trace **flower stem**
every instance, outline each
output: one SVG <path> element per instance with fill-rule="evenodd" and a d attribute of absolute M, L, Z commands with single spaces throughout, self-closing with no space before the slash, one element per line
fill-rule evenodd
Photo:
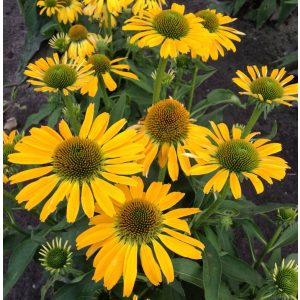
<path fill-rule="evenodd" d="M 167 167 L 167 165 L 165 166 L 162 168 L 161 167 L 158 175 L 158 182 L 162 182 L 163 183 L 165 179 Z"/>
<path fill-rule="evenodd" d="M 177 94 L 179 87 L 179 85 L 183 75 L 183 70 L 181 67 L 178 71 L 178 72 L 176 76 L 176 80 L 173 94 L 173 98 L 175 99 L 177 98 Z"/>
<path fill-rule="evenodd" d="M 195 90 L 195 86 L 198 73 L 198 69 L 199 70 L 197 66 L 195 66 L 195 67 L 192 79 L 191 87 L 188 103 L 188 109 L 189 113 L 191 111 L 193 99 Z"/>
<path fill-rule="evenodd" d="M 69 94 L 68 96 L 62 95 L 64 102 L 65 105 L 67 109 L 69 118 L 70 120 L 71 126 L 76 134 L 78 134 L 80 130 L 80 123 L 79 123 L 75 114 L 74 108 L 73 104 L 74 106 L 73 96 L 72 98 Z"/>
<path fill-rule="evenodd" d="M 280 235 L 283 229 L 283 224 L 282 224 L 280 225 L 279 225 L 270 241 L 269 241 L 264 250 L 258 259 L 255 263 L 254 265 L 254 269 L 257 269 L 260 265 L 262 263 L 263 259 L 265 256 L 269 251 L 275 243 Z"/>
<path fill-rule="evenodd" d="M 161 57 L 159 63 L 157 70 L 156 79 L 154 83 L 153 97 L 152 104 L 153 104 L 157 103 L 160 99 L 160 97 L 162 81 L 166 66 L 167 62 L 167 59 Z"/>
<path fill-rule="evenodd" d="M 256 123 L 260 116 L 263 111 L 262 109 L 257 106 L 256 105 L 249 120 L 246 126 L 243 131 L 242 136 L 242 138 L 244 138 L 249 134 Z"/>
<path fill-rule="evenodd" d="M 200 225 L 204 223 L 218 208 L 225 199 L 228 193 L 230 185 L 229 184 L 229 180 L 227 180 L 222 190 L 219 194 L 217 199 L 202 213 L 199 215 L 198 216 L 193 223 L 192 227 L 197 229 Z"/>
<path fill-rule="evenodd" d="M 111 108 L 111 100 L 108 95 L 107 93 L 105 84 L 103 79 L 101 75 L 98 77 L 99 81 L 99 87 L 101 90 L 103 97 L 103 99 L 106 111 L 109 111 Z"/>

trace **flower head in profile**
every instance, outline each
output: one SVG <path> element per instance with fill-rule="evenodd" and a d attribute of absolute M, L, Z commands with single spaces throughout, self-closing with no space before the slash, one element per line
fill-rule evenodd
<path fill-rule="evenodd" d="M 170 99 L 162 100 L 151 106 L 148 110 L 146 117 L 135 126 L 139 133 L 136 137 L 145 145 L 145 157 L 143 160 L 143 167 L 144 165 L 143 175 L 147 177 L 150 167 L 157 156 L 160 168 L 167 167 L 170 176 L 173 181 L 177 180 L 179 175 L 179 166 L 186 175 L 190 175 L 190 171 L 191 165 L 188 157 L 183 154 L 187 151 L 191 153 L 195 153 L 201 149 L 199 144 L 209 142 L 205 136 L 206 129 L 191 122 L 189 113 L 183 105 L 178 100 Z"/>
<path fill-rule="evenodd" d="M 50 47 L 56 50 L 61 53 L 63 53 L 66 51 L 67 51 L 70 41 L 70 39 L 68 35 L 62 32 L 59 32 L 50 39 L 48 43 L 49 43 Z"/>
<path fill-rule="evenodd" d="M 129 65 L 124 63 L 120 64 L 117 64 L 118 62 L 126 59 L 126 57 L 119 58 L 111 60 L 105 55 L 96 53 L 90 56 L 88 60 L 88 64 L 91 64 L 94 72 L 95 73 L 91 80 L 81 90 L 81 94 L 89 93 L 90 96 L 94 97 L 97 91 L 98 87 L 98 82 L 99 80 L 103 81 L 106 87 L 110 91 L 114 91 L 117 87 L 117 85 L 113 78 L 112 79 L 111 73 L 114 73 L 118 75 L 136 80 L 139 80 L 137 76 L 133 73 L 128 71 L 130 69 Z"/>
<path fill-rule="evenodd" d="M 72 255 L 71 246 L 67 239 L 63 245 L 61 238 L 56 238 L 52 240 L 52 243 L 47 242 L 44 246 L 43 244 L 39 252 L 40 256 L 39 260 L 41 264 L 45 269 L 47 271 L 53 274 L 57 274 L 58 273 L 62 275 L 66 273 L 72 262 Z"/>
<path fill-rule="evenodd" d="M 66 218 L 68 222 L 75 222 L 79 210 L 80 202 L 85 214 L 90 218 L 94 215 L 95 200 L 104 212 L 111 217 L 115 212 L 112 198 L 122 203 L 126 200 L 122 191 L 110 183 L 121 183 L 131 185 L 137 184 L 133 179 L 126 176 L 142 172 L 142 166 L 135 162 L 143 157 L 143 146 L 132 141 L 136 133 L 132 128 L 120 133 L 119 132 L 126 122 L 124 118 L 108 127 L 110 115 L 106 113 L 102 113 L 93 120 L 94 114 L 94 104 L 90 104 L 86 112 L 85 118 L 78 135 L 73 135 L 67 123 L 63 120 L 59 123 L 59 133 L 47 126 L 30 129 L 30 135 L 23 138 L 15 146 L 16 153 L 9 155 L 9 161 L 16 164 L 27 165 L 42 165 L 20 172 L 10 177 L 11 184 L 33 180 L 22 189 L 16 196 L 18 203 L 26 202 L 25 208 L 30 210 L 39 204 L 51 194 L 50 198 L 45 202 L 39 218 L 43 221 L 56 210 L 58 204 L 66 198 L 67 202 Z"/>
<path fill-rule="evenodd" d="M 97 34 L 88 32 L 87 28 L 84 26 L 80 24 L 76 24 L 71 26 L 68 32 L 68 36 L 70 40 L 70 43 L 68 49 L 68 55 L 69 57 L 74 59 L 78 57 L 85 57 L 91 55 L 94 51 L 96 46 L 96 42 L 98 38 L 99 38 Z"/>
<path fill-rule="evenodd" d="M 205 9 L 207 10 L 202 10 L 196 13 L 196 16 L 201 18 L 203 26 L 209 31 L 209 36 L 208 36 L 211 40 L 211 45 L 208 52 L 204 53 L 201 57 L 203 61 L 208 61 L 209 57 L 214 60 L 218 59 L 219 55 L 224 56 L 224 50 L 236 52 L 236 48 L 233 42 L 238 42 L 242 41 L 238 35 L 244 35 L 245 34 L 233 28 L 227 26 L 228 23 L 231 23 L 237 19 L 215 12 L 217 11 L 213 9 Z"/>
<path fill-rule="evenodd" d="M 163 10 L 158 4 L 153 4 L 153 8 L 144 11 L 140 14 L 132 17 L 126 21 L 123 30 L 140 31 L 131 38 L 130 43 L 134 43 L 138 40 L 137 45 L 141 48 L 146 46 L 151 47 L 160 46 L 160 56 L 164 58 L 170 57 L 175 58 L 181 53 L 185 54 L 191 51 L 192 49 L 200 55 L 206 53 L 211 42 L 208 37 L 209 33 L 203 26 L 201 23 L 201 19 L 191 13 L 184 15 L 185 8 L 184 5 L 180 5 L 173 3 L 170 9 Z"/>
<path fill-rule="evenodd" d="M 8 166 L 9 162 L 8 161 L 8 155 L 16 152 L 14 148 L 16 141 L 16 135 L 17 131 L 16 130 L 12 130 L 8 136 L 4 130 L 3 133 L 3 183 L 7 183 L 9 181 L 8 174 Z"/>
<path fill-rule="evenodd" d="M 235 73 L 239 76 L 233 79 L 233 82 L 245 91 L 239 93 L 242 94 L 247 95 L 263 104 L 281 104 L 289 106 L 292 106 L 291 101 L 297 101 L 298 87 L 298 83 L 286 85 L 295 78 L 293 75 L 290 75 L 285 78 L 284 77 L 286 73 L 285 68 L 272 70 L 271 74 L 268 76 L 268 70 L 267 66 L 263 66 L 260 71 L 256 65 L 252 66 L 247 66 L 248 74 L 249 72 L 250 77 L 246 75 L 246 74 L 239 70 Z"/>
<path fill-rule="evenodd" d="M 67 54 L 64 55 L 62 59 L 60 59 L 57 53 L 53 53 L 53 58 L 47 57 L 46 59 L 42 58 L 38 59 L 35 63 L 31 63 L 27 66 L 27 70 L 24 71 L 24 74 L 31 78 L 27 81 L 37 87 L 33 90 L 41 92 L 63 92 L 64 95 L 67 95 L 71 92 L 78 90 L 84 86 L 90 79 L 90 75 L 94 73 L 92 69 L 92 65 L 86 65 L 86 61 L 82 58 L 78 58 L 74 60 L 69 60 Z"/>
<path fill-rule="evenodd" d="M 60 23 L 65 23 L 63 24 L 71 23 L 71 24 L 78 20 L 79 15 L 83 14 L 82 13 L 82 5 L 81 1 L 77 0 L 58 0 L 61 5 L 58 12 L 57 13 L 57 18 Z"/>
<path fill-rule="evenodd" d="M 199 212 L 199 208 L 183 208 L 173 209 L 171 208 L 185 196 L 182 192 L 169 192 L 171 185 L 153 181 L 145 192 L 142 178 L 134 177 L 139 184 L 135 187 L 117 185 L 126 195 L 126 201 L 116 206 L 116 213 L 111 217 L 102 212 L 90 220 L 92 227 L 79 235 L 76 240 L 78 250 L 89 246 L 87 253 L 88 258 L 98 251 L 94 259 L 94 264 L 95 271 L 93 279 L 97 281 L 104 279 L 104 285 L 108 290 L 112 289 L 123 275 L 124 286 L 123 295 L 128 298 L 132 293 L 137 275 L 138 259 L 139 255 L 144 273 L 152 284 L 156 286 L 162 282 L 162 274 L 164 275 L 168 283 L 174 281 L 174 274 L 173 265 L 169 255 L 165 249 L 165 247 L 178 255 L 192 259 L 201 259 L 204 246 L 200 241 L 189 236 L 190 232 L 188 224 L 182 218 Z M 186 235 L 178 231 L 188 233 Z"/>
<path fill-rule="evenodd" d="M 191 168 L 190 175 L 201 175 L 213 173 L 213 175 L 206 184 L 204 188 L 204 193 L 208 193 L 212 189 L 216 192 L 220 192 L 228 179 L 234 199 L 241 198 L 241 192 L 240 179 L 243 177 L 250 179 L 257 193 L 263 193 L 264 187 L 260 177 L 270 184 L 274 183 L 272 179 L 281 180 L 285 177 L 288 166 L 286 161 L 279 157 L 272 155 L 281 151 L 282 147 L 280 143 L 270 143 L 269 139 L 263 138 L 252 141 L 252 139 L 258 132 L 251 133 L 242 139 L 242 129 L 234 127 L 231 135 L 227 126 L 224 122 L 217 125 L 210 121 L 213 131 L 208 130 L 207 134 L 212 141 L 207 144 L 202 143 L 201 147 L 203 148 L 198 154 L 198 163 Z"/>
<path fill-rule="evenodd" d="M 62 6 L 62 5 L 59 0 L 40 0 L 37 2 L 37 6 L 40 7 L 41 7 L 40 14 L 41 16 L 44 12 L 49 17 L 56 14 Z"/>

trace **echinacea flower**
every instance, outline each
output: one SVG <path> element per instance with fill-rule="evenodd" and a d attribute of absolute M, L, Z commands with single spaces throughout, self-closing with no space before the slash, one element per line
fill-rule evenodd
<path fill-rule="evenodd" d="M 52 48 L 60 52 L 61 53 L 65 53 L 63 52 L 67 51 L 70 41 L 70 40 L 69 36 L 65 33 L 61 32 L 59 32 L 50 39 L 48 43 L 50 46 Z"/>
<path fill-rule="evenodd" d="M 184 15 L 185 7 L 186 6 L 173 3 L 170 9 L 163 10 L 157 3 L 152 9 L 143 11 L 141 14 L 134 16 L 125 21 L 125 25 L 123 26 L 123 30 L 140 31 L 131 38 L 130 43 L 134 43 L 137 42 L 138 47 L 142 48 L 146 46 L 151 47 L 160 46 L 160 55 L 162 58 L 173 57 L 171 58 L 177 57 L 179 53 L 187 53 L 194 49 L 198 54 L 206 52 L 211 41 L 208 38 L 208 32 L 201 23 L 201 19 L 191 13 Z"/>
<path fill-rule="evenodd" d="M 224 50 L 236 52 L 236 48 L 233 41 L 238 42 L 242 40 L 237 36 L 245 34 L 233 28 L 227 26 L 228 23 L 231 23 L 237 19 L 215 12 L 217 11 L 213 9 L 205 9 L 207 10 L 202 10 L 196 13 L 195 15 L 203 20 L 202 24 L 209 32 L 208 38 L 210 38 L 212 42 L 208 52 L 204 54 L 208 54 L 207 56 L 203 55 L 201 60 L 207 61 L 210 56 L 214 60 L 218 60 L 219 54 L 224 57 Z"/>
<path fill-rule="evenodd" d="M 171 185 L 153 181 L 145 192 L 142 178 L 134 177 L 139 184 L 135 187 L 117 185 L 123 190 L 126 197 L 126 201 L 116 206 L 116 213 L 111 217 L 102 212 L 90 220 L 92 227 L 79 235 L 76 240 L 78 250 L 90 246 L 86 254 L 88 258 L 98 251 L 94 259 L 95 272 L 93 278 L 97 282 L 104 278 L 104 286 L 109 290 L 114 287 L 122 275 L 124 284 L 123 295 L 128 298 L 133 290 L 137 274 L 138 255 L 145 274 L 151 283 L 156 286 L 162 282 L 163 273 L 168 283 L 174 281 L 174 274 L 173 265 L 169 255 L 164 247 L 181 256 L 192 259 L 201 259 L 204 246 L 202 242 L 189 236 L 190 232 L 188 224 L 182 218 L 199 212 L 199 208 L 186 208 L 170 209 L 184 197 L 184 193 L 176 192 L 169 193 Z M 188 234 L 179 233 L 178 230 Z"/>
<path fill-rule="evenodd" d="M 166 5 L 166 1 L 164 0 L 133 0 L 134 3 L 132 7 L 132 11 L 134 15 L 141 14 L 146 10 L 150 10 L 154 8 L 157 4 L 161 6 L 164 5 Z"/>
<path fill-rule="evenodd" d="M 36 168 L 32 168 L 13 175 L 10 179 L 11 184 L 31 180 L 35 180 L 27 185 L 15 196 L 18 203 L 26 202 L 25 208 L 30 210 L 39 204 L 53 192 L 52 196 L 44 205 L 39 218 L 44 221 L 51 213 L 55 211 L 59 203 L 66 197 L 68 201 L 66 215 L 68 222 L 75 222 L 81 204 L 84 212 L 90 219 L 94 214 L 95 200 L 105 213 L 110 216 L 114 215 L 115 211 L 112 198 L 122 203 L 126 200 L 122 191 L 109 182 L 125 183 L 129 185 L 136 185 L 136 181 L 126 176 L 142 172 L 142 166 L 135 162 L 143 157 L 143 146 L 133 142 L 133 138 L 136 134 L 135 130 L 129 129 L 119 134 L 120 129 L 125 125 L 126 120 L 122 119 L 108 127 L 110 115 L 106 113 L 99 114 L 93 122 L 94 112 L 94 104 L 90 104 L 87 109 L 85 117 L 78 136 L 72 134 L 70 128 L 64 120 L 59 123 L 59 133 L 47 126 L 30 129 L 30 135 L 23 138 L 15 146 L 16 153 L 9 155 L 9 161 L 16 164 L 27 165 L 43 165 Z"/>
<path fill-rule="evenodd" d="M 86 65 L 84 58 L 80 58 L 73 60 L 69 60 L 67 54 L 64 55 L 62 59 L 60 59 L 57 53 L 53 53 L 53 58 L 47 57 L 46 59 L 42 58 L 38 59 L 35 63 L 31 63 L 27 66 L 27 70 L 23 73 L 32 79 L 26 80 L 33 85 L 38 87 L 33 90 L 43 92 L 63 92 L 64 95 L 68 95 L 70 92 L 75 91 L 81 88 L 90 80 L 90 75 L 94 73 L 92 69 L 92 65 Z"/>
<path fill-rule="evenodd" d="M 64 23 L 65 24 L 69 23 L 73 23 L 78 20 L 78 16 L 82 14 L 82 3 L 78 0 L 60 0 L 61 7 L 60 7 L 58 12 L 57 14 L 57 18 L 60 23 Z"/>
<path fill-rule="evenodd" d="M 8 136 L 4 130 L 3 133 L 3 183 L 7 183 L 9 180 L 7 175 L 5 171 L 6 171 L 8 162 L 8 155 L 13 153 L 16 152 L 14 148 L 16 142 L 15 140 L 16 134 L 16 130 L 12 130 Z"/>
<path fill-rule="evenodd" d="M 241 198 L 241 188 L 239 180 L 243 177 L 250 179 L 258 195 L 264 191 L 263 182 L 258 178 L 260 177 L 270 184 L 274 183 L 272 179 L 281 180 L 285 177 L 288 166 L 286 161 L 279 157 L 272 155 L 281 151 L 282 147 L 280 143 L 270 143 L 269 139 L 263 138 L 252 141 L 252 139 L 258 132 L 251 133 L 242 139 L 242 129 L 235 127 L 232 130 L 232 137 L 225 122 L 217 125 L 214 122 L 210 122 L 214 132 L 208 130 L 207 134 L 211 138 L 212 142 L 207 144 L 202 143 L 201 147 L 203 148 L 199 153 L 199 162 L 191 168 L 190 175 L 201 175 L 208 174 L 213 172 L 214 174 L 205 185 L 203 192 L 207 194 L 212 188 L 216 192 L 220 192 L 223 188 L 228 179 L 229 181 L 231 190 L 235 199 Z"/>
<path fill-rule="evenodd" d="M 69 57 L 74 59 L 78 57 L 83 57 L 88 56 L 94 52 L 96 46 L 96 42 L 98 38 L 98 34 L 88 32 L 87 28 L 84 26 L 80 24 L 76 24 L 76 25 L 71 26 L 68 32 L 68 36 L 70 40 L 70 42 L 68 50 L 68 55 Z"/>
<path fill-rule="evenodd" d="M 52 17 L 51 16 L 56 14 L 62 6 L 62 5 L 59 0 L 40 0 L 37 2 L 37 6 L 40 7 L 41 7 L 40 14 L 41 15 L 45 12 L 48 17 Z"/>
<path fill-rule="evenodd" d="M 179 164 L 185 175 L 190 175 L 190 171 L 191 165 L 188 157 L 183 154 L 187 151 L 194 153 L 200 150 L 199 145 L 203 142 L 209 142 L 205 136 L 206 129 L 191 122 L 189 113 L 183 105 L 178 100 L 170 99 L 162 100 L 151 106 L 148 110 L 146 117 L 133 127 L 137 129 L 139 134 L 135 137 L 145 144 L 145 157 L 143 160 L 143 167 L 144 165 L 143 175 L 147 176 L 151 165 L 157 156 L 160 168 L 167 167 L 170 176 L 173 181 L 177 180 L 179 175 Z"/>
<path fill-rule="evenodd" d="M 124 63 L 122 64 L 115 64 L 118 62 L 126 59 L 126 57 L 119 58 L 111 60 L 104 54 L 92 54 L 88 60 L 88 64 L 91 64 L 93 69 L 95 73 L 89 83 L 84 86 L 81 90 L 81 94 L 89 93 L 89 96 L 94 97 L 97 91 L 98 87 L 98 80 L 103 80 L 106 87 L 109 91 L 113 91 L 118 87 L 111 75 L 111 72 L 124 77 L 129 78 L 136 80 L 139 80 L 137 76 L 133 73 L 127 71 L 130 69 L 129 65 Z"/>
<path fill-rule="evenodd" d="M 63 245 L 61 238 L 56 238 L 52 240 L 52 243 L 47 242 L 47 243 L 43 245 L 39 252 L 40 256 L 39 260 L 41 264 L 45 269 L 47 271 L 53 274 L 61 274 L 61 275 L 65 274 L 70 267 L 72 262 L 72 255 L 71 246 L 67 239 Z"/>
<path fill-rule="evenodd" d="M 248 73 L 250 74 L 250 78 L 246 74 L 239 70 L 235 73 L 239 76 L 233 79 L 233 82 L 245 91 L 239 93 L 253 98 L 263 104 L 277 104 L 275 103 L 291 106 L 293 105 L 289 101 L 298 101 L 296 96 L 298 92 L 298 83 L 293 84 L 285 85 L 294 79 L 294 75 L 290 75 L 283 79 L 283 78 L 286 73 L 285 68 L 272 70 L 271 74 L 268 76 L 268 70 L 267 66 L 262 66 L 261 73 L 256 65 L 253 66 L 247 66 Z"/>

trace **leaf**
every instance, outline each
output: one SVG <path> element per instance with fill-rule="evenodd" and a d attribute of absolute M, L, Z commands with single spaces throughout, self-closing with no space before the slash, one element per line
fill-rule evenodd
<path fill-rule="evenodd" d="M 7 296 L 13 286 L 14 286 L 25 270 L 26 268 L 33 258 L 37 248 L 38 248 L 39 244 L 35 242 L 30 239 L 26 239 L 17 246 L 13 252 L 9 260 L 8 270 L 4 277 L 3 298 Z"/>
<path fill-rule="evenodd" d="M 277 241 L 269 251 L 270 252 L 277 248 L 287 246 L 297 241 L 298 231 L 298 222 L 296 222 L 291 225 L 284 231 L 282 233 Z"/>
<path fill-rule="evenodd" d="M 89 272 L 85 275 L 82 280 L 78 282 L 70 284 L 66 284 L 62 287 L 53 295 L 52 300 L 59 300 L 76 299 L 81 300 L 90 299 L 94 296 L 98 289 L 100 289 L 102 285 L 101 283 L 97 283 L 92 280 L 94 270 Z"/>
<path fill-rule="evenodd" d="M 276 0 L 264 0 L 259 7 L 257 13 L 257 17 L 256 24 L 257 28 L 259 28 L 263 26 L 266 21 L 270 18 L 275 11 L 277 6 Z"/>
<path fill-rule="evenodd" d="M 126 94 L 124 93 L 123 92 L 119 99 L 114 105 L 110 113 L 110 117 L 109 126 L 110 126 L 124 117 L 124 114 L 126 106 Z"/>
<path fill-rule="evenodd" d="M 293 0 L 287 1 L 281 0 L 280 6 L 280 10 L 278 18 L 278 24 L 281 25 L 289 16 L 297 7 L 298 0 Z"/>
<path fill-rule="evenodd" d="M 205 245 L 205 248 L 203 254 L 203 279 L 205 295 L 205 300 L 214 300 L 219 299 L 219 292 L 221 280 L 222 267 L 219 255 L 217 251 L 211 243 L 206 238 L 202 238 Z"/>
<path fill-rule="evenodd" d="M 48 124 L 48 126 L 53 128 L 57 124 L 62 112 L 62 107 L 57 107 L 57 108 L 53 110 L 48 119 L 47 126 Z"/>
<path fill-rule="evenodd" d="M 254 237 L 261 241 L 265 246 L 267 243 L 265 238 L 259 227 L 253 222 L 249 220 L 245 220 L 242 222 L 242 226 L 245 232 L 249 237 L 254 238 Z"/>
<path fill-rule="evenodd" d="M 222 268 L 223 270 L 223 274 L 238 281 L 239 282 L 245 283 L 249 283 L 250 285 L 259 286 L 262 284 L 263 280 L 260 274 L 255 270 L 251 268 L 248 264 L 241 260 L 233 256 L 227 254 L 227 255 L 221 257 Z"/>
<path fill-rule="evenodd" d="M 298 60 L 298 50 L 291 52 L 285 56 L 274 62 L 281 62 L 281 63 L 278 67 L 282 68 L 293 64 L 297 64 Z"/>
<path fill-rule="evenodd" d="M 233 11 L 233 15 L 236 15 L 244 5 L 245 4 L 247 0 L 235 0 L 234 5 Z"/>
<path fill-rule="evenodd" d="M 172 260 L 174 268 L 175 274 L 182 280 L 192 284 L 201 288 L 203 288 L 202 273 L 201 267 L 198 262 L 197 262 L 183 258 L 177 258 Z"/>
<path fill-rule="evenodd" d="M 269 135 L 265 137 L 268 139 L 272 140 L 277 134 L 278 127 L 277 125 L 277 121 L 275 120 L 274 119 L 271 131 Z"/>
<path fill-rule="evenodd" d="M 185 300 L 185 294 L 181 284 L 178 280 L 175 279 L 172 283 L 168 284 L 164 284 L 162 287 L 155 290 L 154 293 L 152 293 L 150 297 L 151 299 L 160 300 L 172 299 L 173 300 Z"/>

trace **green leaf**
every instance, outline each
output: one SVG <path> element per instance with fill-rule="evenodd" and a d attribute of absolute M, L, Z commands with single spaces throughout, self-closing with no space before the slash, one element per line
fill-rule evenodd
<path fill-rule="evenodd" d="M 182 280 L 192 284 L 201 288 L 203 288 L 202 273 L 201 267 L 198 262 L 183 258 L 177 258 L 172 260 L 174 268 L 175 274 Z"/>
<path fill-rule="evenodd" d="M 92 279 L 94 271 L 89 271 L 91 272 L 86 273 L 86 277 L 85 275 L 82 280 L 78 282 L 70 284 L 66 284 L 62 287 L 53 295 L 52 300 L 58 300 L 77 299 L 79 300 L 90 299 L 94 296 L 98 289 L 102 288 L 102 284 L 98 282 L 98 283 L 94 282 Z"/>
<path fill-rule="evenodd" d="M 234 5 L 233 11 L 233 15 L 236 15 L 244 5 L 245 4 L 247 0 L 235 0 Z"/>
<path fill-rule="evenodd" d="M 39 244 L 35 242 L 30 239 L 26 239 L 17 246 L 13 252 L 9 260 L 8 270 L 4 277 L 3 297 L 5 298 L 21 276 L 30 262 L 32 260 L 37 248 L 38 248 Z"/>
<path fill-rule="evenodd" d="M 279 25 L 283 23 L 289 16 L 297 7 L 297 0 L 291 0 L 287 1 L 281 0 L 280 6 L 280 10 L 278 18 L 278 23 Z"/>
<path fill-rule="evenodd" d="M 110 120 L 109 122 L 110 126 L 124 117 L 125 110 L 126 106 L 126 94 L 124 93 L 123 92 L 119 99 L 114 105 L 112 108 L 110 115 Z"/>
<path fill-rule="evenodd" d="M 243 221 L 242 222 L 242 226 L 245 232 L 249 237 L 254 238 L 254 237 L 261 241 L 265 246 L 267 243 L 265 238 L 259 227 L 253 222 L 249 220 L 245 220 Z"/>
<path fill-rule="evenodd" d="M 285 56 L 274 62 L 281 62 L 278 67 L 282 68 L 283 67 L 289 66 L 293 64 L 297 64 L 298 60 L 298 50 L 291 52 Z"/>
<path fill-rule="evenodd" d="M 248 264 L 241 260 L 233 256 L 229 255 L 226 255 L 221 257 L 221 258 L 223 273 L 224 274 L 230 278 L 231 278 L 243 283 L 249 283 L 250 285 L 259 286 L 262 284 L 263 280 L 260 274 L 255 270 L 251 268 Z"/>
<path fill-rule="evenodd" d="M 222 267 L 219 255 L 217 251 L 211 243 L 206 238 L 202 238 L 205 245 L 205 248 L 203 254 L 203 279 L 205 295 L 205 300 L 214 300 L 219 299 L 219 292 L 221 280 Z"/>
<path fill-rule="evenodd" d="M 62 107 L 57 107 L 57 108 L 53 110 L 48 119 L 47 125 L 50 127 L 54 128 L 56 124 L 57 126 L 57 124 L 62 112 Z"/>
<path fill-rule="evenodd" d="M 256 24 L 257 28 L 259 28 L 263 26 L 266 21 L 270 18 L 275 11 L 277 6 L 277 1 L 275 0 L 264 0 L 259 7 L 257 13 L 257 17 Z"/>
<path fill-rule="evenodd" d="M 173 300 L 185 300 L 185 294 L 181 284 L 178 280 L 175 279 L 172 283 L 168 284 L 164 284 L 162 287 L 155 290 L 154 293 L 152 293 L 150 297 L 151 299 L 160 300 L 172 299 Z"/>
<path fill-rule="evenodd" d="M 270 134 L 267 136 L 266 137 L 266 138 L 271 140 L 277 135 L 278 125 L 277 127 L 277 122 L 278 121 L 274 120 Z"/>
<path fill-rule="evenodd" d="M 277 241 L 269 251 L 270 252 L 277 248 L 287 246 L 297 241 L 298 233 L 298 222 L 296 222 L 292 224 L 284 231 L 282 233 Z"/>

